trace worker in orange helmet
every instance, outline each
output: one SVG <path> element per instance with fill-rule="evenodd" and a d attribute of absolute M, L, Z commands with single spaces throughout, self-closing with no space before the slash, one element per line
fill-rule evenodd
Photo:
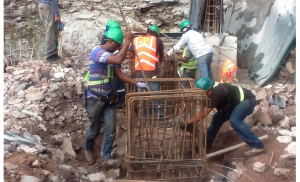
<path fill-rule="evenodd" d="M 222 82 L 225 80 L 223 79 L 227 77 L 227 81 L 230 83 L 232 83 L 232 79 L 233 73 L 237 71 L 237 67 L 229 60 L 226 60 L 223 65 L 222 70 L 222 77 L 220 81 L 221 82 Z"/>

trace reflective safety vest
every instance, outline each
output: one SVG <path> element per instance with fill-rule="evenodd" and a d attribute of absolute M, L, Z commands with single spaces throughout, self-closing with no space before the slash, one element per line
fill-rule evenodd
<path fill-rule="evenodd" d="M 238 87 L 240 94 L 240 101 L 241 103 L 244 99 L 244 93 L 243 89 L 239 86 L 234 84 L 230 84 L 237 87 Z M 219 85 L 219 82 L 215 82 L 213 86 L 213 88 Z"/>
<path fill-rule="evenodd" d="M 196 60 L 194 56 L 187 61 L 189 62 L 183 62 L 182 60 L 181 65 L 182 68 L 191 69 L 196 69 L 197 67 L 197 58 Z M 183 52 L 182 58 L 183 57 L 187 54 L 186 53 L 187 47 L 186 47 Z"/>
<path fill-rule="evenodd" d="M 155 63 L 159 61 L 159 57 L 156 54 L 156 37 L 152 36 L 148 36 L 144 37 L 143 36 L 139 36 L 139 37 L 134 38 L 133 42 L 135 50 L 136 50 L 135 63 L 135 70 L 141 70 L 141 67 L 142 65 L 143 70 L 147 71 L 151 71 L 155 70 Z M 139 60 L 140 60 L 141 66 L 139 64 L 137 57 L 137 55 L 139 56 Z"/>
<path fill-rule="evenodd" d="M 112 68 L 113 70 L 112 65 L 107 65 L 107 77 L 105 79 L 94 81 L 89 81 L 89 80 L 90 73 L 89 70 L 85 76 L 85 80 L 88 84 L 89 86 L 102 84 L 111 82 L 113 78 L 113 71 L 111 71 Z"/>

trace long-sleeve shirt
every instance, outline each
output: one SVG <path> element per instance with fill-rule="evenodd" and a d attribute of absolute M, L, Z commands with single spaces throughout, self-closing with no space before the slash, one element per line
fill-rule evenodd
<path fill-rule="evenodd" d="M 188 48 L 195 57 L 196 59 L 211 52 L 212 52 L 212 50 L 211 46 L 206 43 L 203 37 L 200 33 L 193 30 L 189 30 L 189 31 L 183 34 L 180 40 L 168 53 L 169 55 L 173 52 L 173 48 L 175 50 L 179 50 L 182 46 L 187 45 L 188 47 Z"/>
<path fill-rule="evenodd" d="M 38 0 L 38 4 L 39 3 L 51 4 L 51 6 L 54 12 L 55 16 L 59 16 L 60 14 L 59 13 L 58 0 Z"/>

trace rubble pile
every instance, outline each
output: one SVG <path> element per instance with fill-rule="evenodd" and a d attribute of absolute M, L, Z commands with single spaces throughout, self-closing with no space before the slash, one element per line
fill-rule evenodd
<path fill-rule="evenodd" d="M 107 162 L 99 161 L 97 170 L 86 165 L 83 152 L 84 148 L 83 144 L 75 141 L 78 138 L 84 139 L 86 131 L 89 125 L 87 113 L 85 113 L 83 97 L 84 91 L 84 82 L 83 77 L 87 68 L 77 68 L 76 71 L 68 64 L 67 67 L 63 64 L 51 64 L 35 60 L 21 63 L 14 67 L 8 66 L 4 75 L 4 131 L 5 179 L 9 179 L 13 181 L 24 181 L 28 182 L 43 181 L 51 181 L 55 182 L 64 181 L 99 181 L 99 180 L 112 181 L 120 177 L 120 167 L 122 163 L 119 159 L 113 159 Z M 116 153 L 117 147 L 112 151 Z M 80 160 L 77 158 L 81 156 Z"/>

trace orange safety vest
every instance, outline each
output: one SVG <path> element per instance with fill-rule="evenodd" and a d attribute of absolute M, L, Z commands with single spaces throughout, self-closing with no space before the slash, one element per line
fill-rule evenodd
<path fill-rule="evenodd" d="M 142 65 L 143 70 L 147 71 L 151 71 L 155 70 L 155 63 L 159 61 L 159 57 L 156 54 L 156 37 L 152 36 L 148 36 L 144 37 L 143 36 L 139 36 L 139 37 L 134 38 L 133 42 L 136 53 L 137 54 L 138 54 L 141 65 L 139 63 L 137 57 L 137 55 L 135 57 L 135 70 L 141 70 L 141 67 Z"/>
<path fill-rule="evenodd" d="M 223 82 L 224 78 L 227 77 L 228 77 L 228 82 L 232 82 L 232 79 L 233 73 L 237 71 L 237 67 L 229 60 L 226 60 L 223 65 L 222 70 L 222 77 L 220 81 L 221 82 Z"/>

